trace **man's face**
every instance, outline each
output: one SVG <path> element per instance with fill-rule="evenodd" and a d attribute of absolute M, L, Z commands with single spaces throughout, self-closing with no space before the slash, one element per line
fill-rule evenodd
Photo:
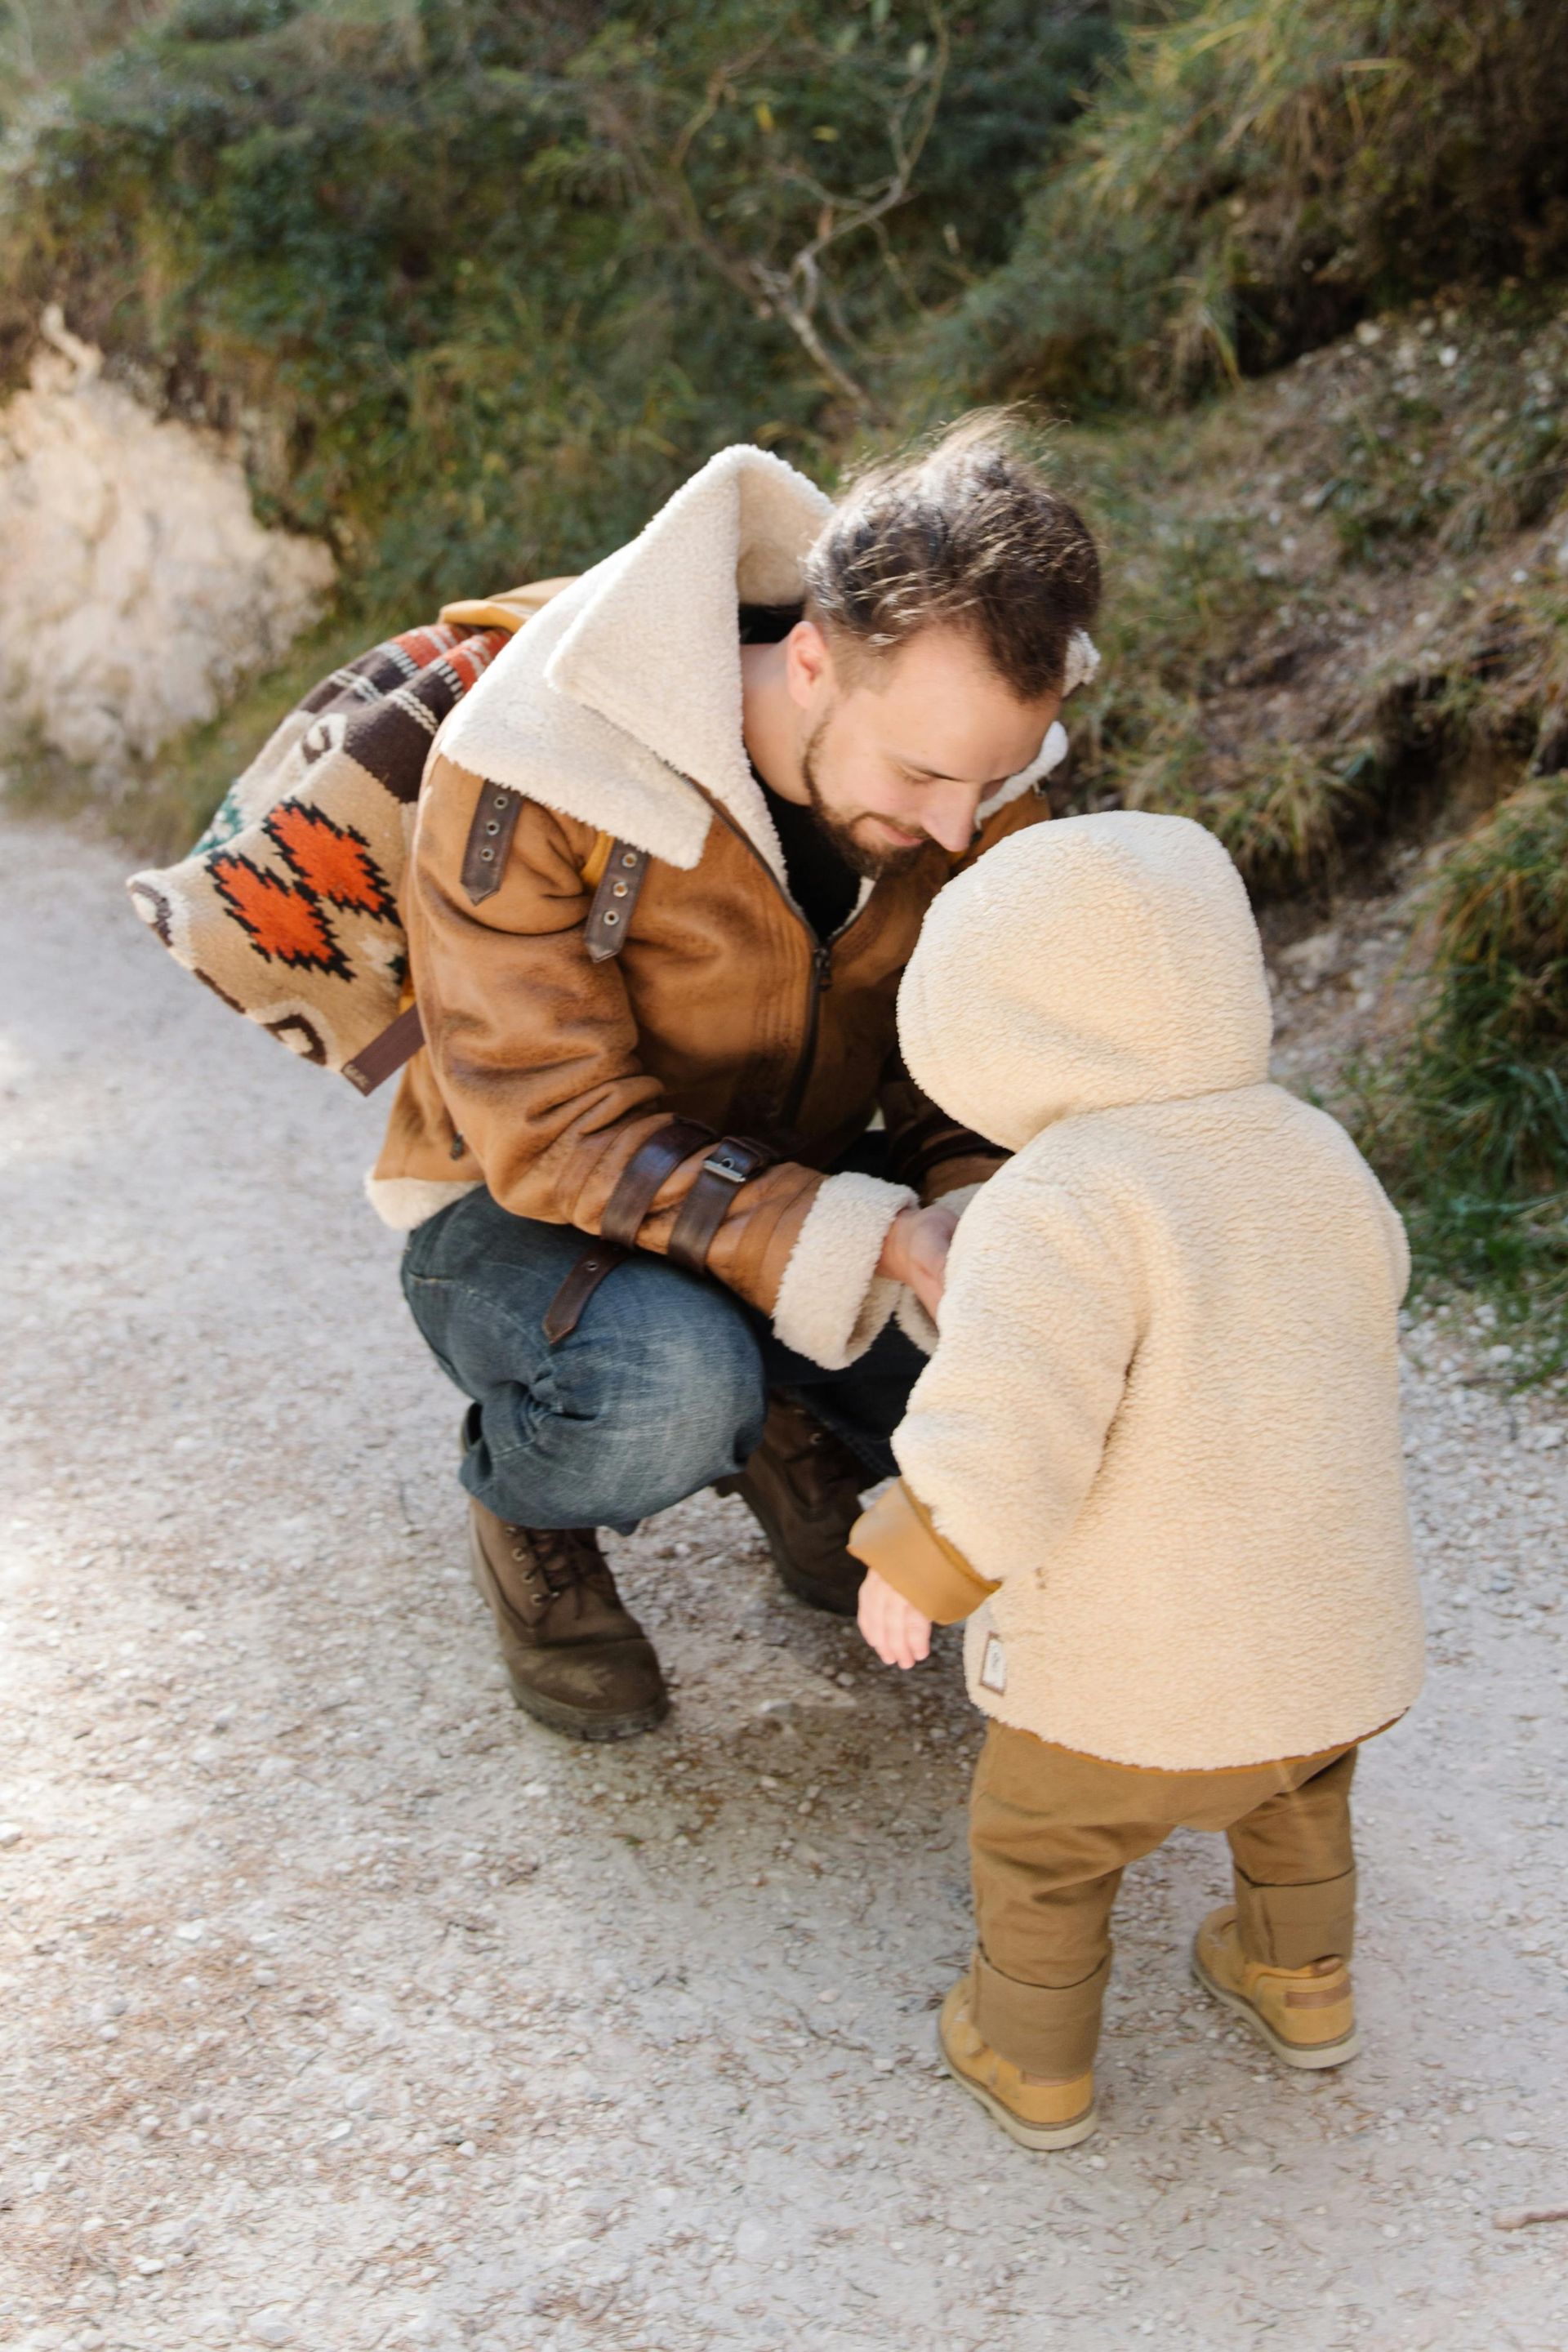
<path fill-rule="evenodd" d="M 1061 705 L 1058 694 L 1021 701 L 991 667 L 976 637 L 959 628 L 933 624 L 879 661 L 845 678 L 836 664 L 832 646 L 815 623 L 800 623 L 786 642 L 788 689 L 802 715 L 804 773 L 814 810 L 853 870 L 874 876 L 906 871 L 932 842 L 957 855 L 971 846 L 980 800 L 1033 761 Z"/>

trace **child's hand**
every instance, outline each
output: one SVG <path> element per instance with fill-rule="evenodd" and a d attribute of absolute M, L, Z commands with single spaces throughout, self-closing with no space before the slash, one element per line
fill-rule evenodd
<path fill-rule="evenodd" d="M 858 1616 L 858 1627 L 865 1639 L 885 1664 L 909 1669 L 929 1655 L 931 1620 L 911 1605 L 874 1570 L 868 1570 L 860 1588 Z"/>

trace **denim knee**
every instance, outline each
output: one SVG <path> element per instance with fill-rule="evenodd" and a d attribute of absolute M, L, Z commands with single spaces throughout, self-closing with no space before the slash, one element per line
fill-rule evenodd
<path fill-rule="evenodd" d="M 481 1441 L 464 1465 L 464 1483 L 503 1518 L 536 1526 L 604 1525 L 623 1531 L 741 1467 L 761 1439 L 767 1402 L 760 1350 L 742 1310 L 725 1295 L 652 1259 L 630 1262 L 602 1286 L 576 1329 L 522 1376 L 481 1396 Z"/>

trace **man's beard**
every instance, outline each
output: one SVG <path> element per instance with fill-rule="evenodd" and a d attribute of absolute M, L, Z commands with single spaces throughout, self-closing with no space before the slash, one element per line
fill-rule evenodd
<path fill-rule="evenodd" d="M 873 848 L 859 839 L 852 828 L 860 819 L 845 820 L 833 811 L 822 792 L 817 768 L 817 751 L 832 718 L 830 712 L 819 721 L 804 750 L 801 769 L 815 821 L 843 862 L 856 874 L 873 880 L 904 876 L 913 871 L 933 843 L 929 835 L 905 847 Z"/>

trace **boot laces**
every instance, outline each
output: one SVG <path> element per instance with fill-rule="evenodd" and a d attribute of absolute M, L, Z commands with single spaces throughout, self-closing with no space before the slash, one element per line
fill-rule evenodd
<path fill-rule="evenodd" d="M 542 1601 L 593 1583 L 604 1571 L 604 1563 L 592 1531 L 584 1529 L 537 1529 L 509 1526 L 512 1559 L 521 1567 Z"/>

